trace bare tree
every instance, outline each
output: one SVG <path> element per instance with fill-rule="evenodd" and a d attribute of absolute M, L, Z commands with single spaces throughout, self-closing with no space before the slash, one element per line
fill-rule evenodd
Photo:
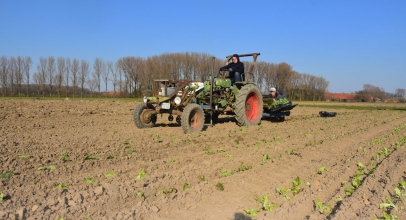
<path fill-rule="evenodd" d="M 10 57 L 8 68 L 9 72 L 9 81 L 11 97 L 15 95 L 14 90 L 16 79 L 16 58 L 12 57 Z"/>
<path fill-rule="evenodd" d="M 98 88 L 98 97 L 100 97 L 101 91 L 100 87 L 101 83 L 101 75 L 105 68 L 105 65 L 102 59 L 100 58 L 95 58 L 93 65 L 94 72 L 93 73 L 93 77 L 97 80 L 98 84 L 97 86 Z"/>
<path fill-rule="evenodd" d="M 71 75 L 71 79 L 73 90 L 73 96 L 74 98 L 77 93 L 78 83 L 79 61 L 80 60 L 78 60 L 75 58 L 74 58 L 72 63 L 71 68 L 70 70 L 72 74 Z"/>
<path fill-rule="evenodd" d="M 71 79 L 73 90 L 73 96 L 74 98 L 77 93 L 78 80 L 79 64 L 79 59 L 78 61 L 75 57 L 73 60 L 73 61 L 70 66 L 71 75 Z"/>
<path fill-rule="evenodd" d="M 27 96 L 29 96 L 29 92 L 30 88 L 29 90 L 30 80 L 30 69 L 32 64 L 32 60 L 31 57 L 28 56 L 24 58 L 24 70 L 26 78 L 26 90 Z"/>
<path fill-rule="evenodd" d="M 37 91 L 37 95 L 39 96 L 41 92 L 42 86 L 39 85 L 45 84 L 44 83 L 43 79 L 44 81 L 44 79 L 40 73 L 35 72 L 33 75 L 33 80 Z"/>
<path fill-rule="evenodd" d="M 37 68 L 40 79 L 37 81 L 41 83 L 40 87 L 41 85 L 40 92 L 41 90 L 43 97 L 44 95 L 45 88 L 45 84 L 47 77 L 47 59 L 43 57 L 40 57 L 40 61 L 38 65 L 37 63 Z"/>
<path fill-rule="evenodd" d="M 7 85 L 9 72 L 8 66 L 8 62 L 9 64 L 7 57 L 3 56 L 0 59 L 0 82 L 2 89 L 2 93 L 3 97 L 5 97 L 7 93 L 7 89 L 8 83 Z"/>
<path fill-rule="evenodd" d="M 89 89 L 91 93 L 91 97 L 93 97 L 93 95 L 98 86 L 98 84 L 97 79 L 93 78 L 89 79 L 87 79 L 87 84 Z"/>
<path fill-rule="evenodd" d="M 79 75 L 79 79 L 81 87 L 81 97 L 83 97 L 84 91 L 84 86 L 86 82 L 89 72 L 89 63 L 87 61 L 83 60 L 82 59 L 81 63 Z"/>
<path fill-rule="evenodd" d="M 406 98 L 406 89 L 397 88 L 395 93 L 398 98 Z"/>
<path fill-rule="evenodd" d="M 113 63 L 112 61 L 108 61 L 107 64 L 107 68 L 109 72 L 110 72 L 112 76 L 113 90 L 113 97 L 116 97 L 116 89 L 118 82 L 118 78 L 119 74 L 117 70 L 118 68 L 117 69 L 118 62 Z"/>
<path fill-rule="evenodd" d="M 108 94 L 107 93 L 107 83 L 108 85 L 110 71 L 108 67 L 106 69 L 106 65 L 103 63 L 104 68 L 103 66 L 101 73 L 103 80 L 105 82 L 105 86 L 106 98 Z M 108 62 L 107 63 L 108 65 Z"/>
<path fill-rule="evenodd" d="M 65 80 L 66 92 L 65 90 L 66 94 L 66 97 L 68 97 L 69 87 L 69 82 L 71 67 L 71 63 L 70 58 L 66 58 L 65 61 L 65 75 L 64 73 Z"/>
<path fill-rule="evenodd" d="M 55 64 L 55 58 L 53 56 L 49 56 L 48 59 L 47 73 L 48 83 L 50 90 L 50 97 L 52 96 L 53 80 L 54 80 L 55 70 L 56 69 Z"/>
<path fill-rule="evenodd" d="M 60 97 L 62 90 L 62 85 L 63 83 L 66 70 L 66 65 L 65 58 L 63 57 L 58 57 L 57 60 L 57 75 L 55 76 L 55 80 L 57 87 L 57 91 L 58 97 Z"/>
<path fill-rule="evenodd" d="M 19 97 L 21 97 L 22 83 L 24 79 L 24 59 L 20 56 L 18 56 L 15 63 L 15 76 L 17 87 L 17 92 Z"/>

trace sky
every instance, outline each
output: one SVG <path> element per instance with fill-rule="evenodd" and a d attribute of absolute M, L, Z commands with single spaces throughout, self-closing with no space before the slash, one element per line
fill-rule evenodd
<path fill-rule="evenodd" d="M 206 53 L 225 60 L 226 55 L 260 52 L 258 60 L 273 63 L 285 62 L 290 64 L 295 71 L 325 78 L 330 83 L 328 88 L 329 92 L 353 92 L 362 90 L 364 84 L 371 84 L 393 94 L 397 88 L 406 89 L 406 0 L 296 0 L 245 0 L 224 1 L 214 0 L 195 1 L 189 0 L 151 0 L 147 1 L 135 0 L 131 1 L 117 0 L 0 0 L 0 56 L 29 56 L 34 60 L 33 71 L 41 56 L 67 57 L 87 60 L 91 65 L 96 57 L 108 61 L 115 61 L 125 56 L 147 57 L 166 53 L 189 52 Z"/>

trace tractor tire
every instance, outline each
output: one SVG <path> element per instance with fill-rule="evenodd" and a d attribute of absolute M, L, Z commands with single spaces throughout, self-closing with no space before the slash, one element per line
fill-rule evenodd
<path fill-rule="evenodd" d="M 193 133 L 202 131 L 205 119 L 203 110 L 199 105 L 195 104 L 191 104 L 187 105 L 182 113 L 181 118 L 181 123 L 184 133 Z"/>
<path fill-rule="evenodd" d="M 157 120 L 157 116 L 156 114 L 152 114 L 150 113 L 151 109 L 149 109 L 145 103 L 141 103 L 135 108 L 133 116 L 134 122 L 137 127 L 141 129 L 146 128 L 151 128 L 155 125 Z"/>
<path fill-rule="evenodd" d="M 247 84 L 240 89 L 236 97 L 235 109 L 236 119 L 240 126 L 247 126 L 258 125 L 261 121 L 263 110 L 263 102 L 261 93 L 257 86 L 253 84 Z"/>

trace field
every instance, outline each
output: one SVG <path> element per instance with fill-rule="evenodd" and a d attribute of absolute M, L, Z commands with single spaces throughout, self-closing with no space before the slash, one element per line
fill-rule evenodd
<path fill-rule="evenodd" d="M 232 116 L 222 116 L 214 127 L 206 126 L 202 133 L 184 134 L 181 127 L 167 120 L 167 115 L 159 116 L 157 126 L 150 129 L 137 129 L 133 123 L 132 114 L 137 102 L 132 101 L 48 100 L 4 100 L 0 101 L 0 219 L 202 219 L 371 219 L 396 216 L 406 219 L 406 191 L 406 104 L 363 104 L 317 102 L 301 102 L 284 122 L 263 121 L 259 126 L 238 127 Z M 337 111 L 337 117 L 325 118 L 319 117 L 318 111 Z"/>

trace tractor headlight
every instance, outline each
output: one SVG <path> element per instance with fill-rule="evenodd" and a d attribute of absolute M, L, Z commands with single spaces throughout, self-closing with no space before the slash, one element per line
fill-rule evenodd
<path fill-rule="evenodd" d="M 176 97 L 174 100 L 175 104 L 178 105 L 181 103 L 181 98 L 180 97 Z"/>
<path fill-rule="evenodd" d="M 144 96 L 143 101 L 145 103 L 147 103 L 148 100 L 146 96 Z"/>

